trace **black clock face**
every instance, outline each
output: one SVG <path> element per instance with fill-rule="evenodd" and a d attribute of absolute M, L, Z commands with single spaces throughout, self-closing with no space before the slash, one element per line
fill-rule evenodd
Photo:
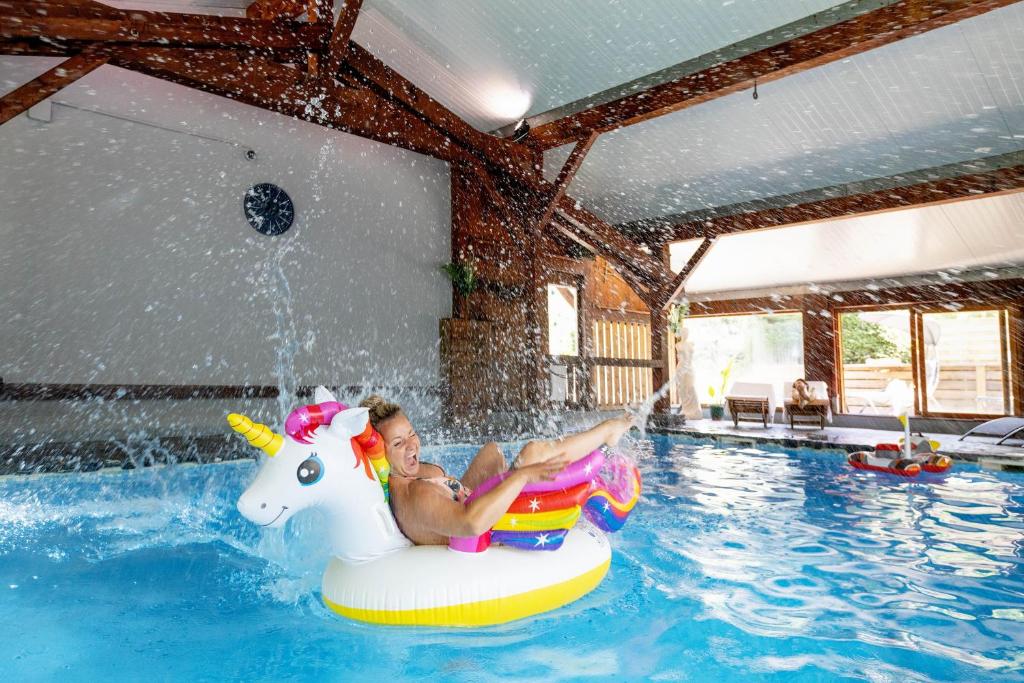
<path fill-rule="evenodd" d="M 246 192 L 243 201 L 243 207 L 245 216 L 250 225 L 257 231 L 267 236 L 276 236 L 285 233 L 291 226 L 295 215 L 293 202 L 284 190 L 270 183 L 262 183 L 254 186 Z"/>

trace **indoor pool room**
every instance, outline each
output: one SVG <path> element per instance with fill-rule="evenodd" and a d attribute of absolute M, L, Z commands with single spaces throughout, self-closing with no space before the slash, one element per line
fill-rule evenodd
<path fill-rule="evenodd" d="M 0 631 L 0 675 L 9 681 L 710 681 L 1024 682 L 1024 1 L 1000 0 L 0 0 Z"/>

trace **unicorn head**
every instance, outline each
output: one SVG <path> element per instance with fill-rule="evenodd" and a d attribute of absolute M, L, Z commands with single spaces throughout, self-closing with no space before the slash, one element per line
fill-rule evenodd
<path fill-rule="evenodd" d="M 242 415 L 234 414 L 227 416 L 230 426 L 267 455 L 255 479 L 238 500 L 237 508 L 246 519 L 261 526 L 272 528 L 283 526 L 296 512 L 311 507 L 319 507 L 327 512 L 333 554 L 343 560 L 355 562 L 368 560 L 409 544 L 398 529 L 369 459 L 352 439 L 365 431 L 368 419 L 366 408 L 344 409 L 333 415 L 328 423 L 303 432 L 298 439 L 290 435 L 280 435 Z M 331 396 L 323 388 L 317 390 L 317 400 Z"/>

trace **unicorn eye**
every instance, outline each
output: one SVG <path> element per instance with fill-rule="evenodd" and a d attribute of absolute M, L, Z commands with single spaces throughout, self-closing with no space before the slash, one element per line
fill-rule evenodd
<path fill-rule="evenodd" d="M 317 455 L 313 455 L 304 461 L 299 465 L 296 473 L 298 481 L 304 486 L 315 484 L 323 477 L 323 464 Z"/>

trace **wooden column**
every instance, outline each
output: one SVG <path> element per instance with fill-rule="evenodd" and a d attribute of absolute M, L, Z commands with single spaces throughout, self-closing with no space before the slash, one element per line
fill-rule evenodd
<path fill-rule="evenodd" d="M 838 384 L 838 368 L 836 342 L 836 323 L 834 313 L 828 297 L 823 295 L 807 295 L 803 297 L 801 309 L 802 314 L 805 378 L 812 381 L 824 381 L 828 384 L 830 397 L 836 395 Z"/>
<path fill-rule="evenodd" d="M 668 339 L 668 308 L 653 308 L 650 313 L 651 337 L 651 357 L 655 364 L 652 370 L 652 391 L 657 392 L 668 380 L 668 355 L 672 345 Z M 670 400 L 667 394 L 654 404 L 654 413 L 659 414 L 669 413 L 670 407 Z"/>
<path fill-rule="evenodd" d="M 1013 415 L 1024 415 L 1024 362 L 1024 307 L 1020 304 L 1008 305 L 1008 330 L 1010 377 L 1010 382 L 1012 401 L 1011 409 Z"/>

